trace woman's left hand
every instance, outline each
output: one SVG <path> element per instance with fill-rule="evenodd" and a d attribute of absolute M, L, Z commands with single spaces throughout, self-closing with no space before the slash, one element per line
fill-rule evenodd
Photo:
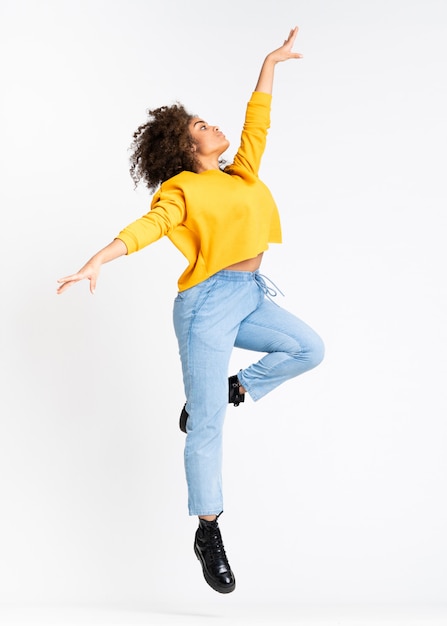
<path fill-rule="evenodd" d="M 279 48 L 269 53 L 268 58 L 275 63 L 285 61 L 291 59 L 303 58 L 302 54 L 294 52 L 292 50 L 296 37 L 298 33 L 298 28 L 297 26 L 291 30 L 286 40 L 285 40 L 283 45 Z"/>

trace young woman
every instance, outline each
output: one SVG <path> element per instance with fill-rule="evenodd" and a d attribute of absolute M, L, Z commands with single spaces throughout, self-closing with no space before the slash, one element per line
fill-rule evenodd
<path fill-rule="evenodd" d="M 96 254 L 75 274 L 59 279 L 58 294 L 83 279 L 90 280 L 90 291 L 94 293 L 101 265 L 123 255 L 134 252 L 166 235 L 188 260 L 188 266 L 177 282 L 179 290 L 174 305 L 174 326 L 179 345 L 187 401 L 181 412 L 180 427 L 186 434 L 184 458 L 188 490 L 189 514 L 199 516 L 199 525 L 195 535 L 194 549 L 209 585 L 218 592 L 229 593 L 235 589 L 235 578 L 226 557 L 218 522 L 223 506 L 221 481 L 222 432 L 227 402 L 239 405 L 247 391 L 255 402 L 285 381 L 313 368 L 322 361 L 324 349 L 321 339 L 309 326 L 274 303 L 269 296 L 276 294 L 259 272 L 262 257 L 270 242 L 281 243 L 281 231 L 278 210 L 268 189 L 257 176 L 270 122 L 270 109 L 274 72 L 276 63 L 303 56 L 291 50 L 299 29 L 293 28 L 282 46 L 267 55 L 248 106 L 239 149 L 232 164 L 221 168 L 221 156 L 230 145 L 220 128 L 188 113 L 179 104 L 150 111 L 148 121 L 136 130 L 132 147 L 131 174 L 136 183 L 142 179 L 154 194 L 149 213 L 129 225 L 107 246 Z M 234 346 L 265 353 L 263 358 L 228 379 L 229 359 Z"/>

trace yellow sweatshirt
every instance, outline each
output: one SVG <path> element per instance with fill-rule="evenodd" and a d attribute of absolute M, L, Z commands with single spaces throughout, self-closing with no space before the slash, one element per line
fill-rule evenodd
<path fill-rule="evenodd" d="M 268 243 L 281 243 L 281 229 L 278 210 L 270 192 L 258 176 L 261 158 L 265 148 L 267 132 L 270 124 L 271 95 L 260 92 L 254 92 L 248 104 L 239 148 L 232 164 L 221 170 L 208 170 L 198 174 L 184 171 L 164 182 L 154 195 L 149 213 L 129 225 L 117 236 L 125 243 L 129 255 L 166 235 L 188 260 L 188 266 L 177 281 L 180 292 L 201 282 L 229 265 L 251 258 L 268 249 Z"/>

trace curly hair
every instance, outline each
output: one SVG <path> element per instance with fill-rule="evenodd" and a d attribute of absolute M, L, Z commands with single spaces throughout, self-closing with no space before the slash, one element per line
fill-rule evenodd
<path fill-rule="evenodd" d="M 130 159 L 130 173 L 136 187 L 143 180 L 150 191 L 154 191 L 161 183 L 182 171 L 189 171 L 196 172 L 198 164 L 193 150 L 194 142 L 189 131 L 189 124 L 194 116 L 188 113 L 179 102 L 171 106 L 164 106 L 148 111 L 149 119 L 145 124 L 140 125 L 133 135 L 133 141 L 130 147 L 132 151 Z"/>

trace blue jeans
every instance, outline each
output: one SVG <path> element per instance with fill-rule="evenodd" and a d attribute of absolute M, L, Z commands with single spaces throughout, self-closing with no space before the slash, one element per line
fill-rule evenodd
<path fill-rule="evenodd" d="M 223 509 L 221 469 L 222 461 L 222 431 L 228 400 L 228 370 L 230 357 L 234 346 L 250 350 L 267 353 L 259 361 L 238 372 L 238 379 L 253 400 L 257 401 L 282 383 L 311 369 L 320 363 L 324 354 L 324 347 L 321 339 L 308 325 L 270 300 L 266 295 L 268 289 L 259 272 L 242 272 L 223 270 L 197 285 L 178 294 L 174 304 L 174 326 L 179 345 L 185 392 L 187 400 L 186 409 L 189 414 L 184 456 L 188 493 L 189 515 L 218 515 Z"/>

